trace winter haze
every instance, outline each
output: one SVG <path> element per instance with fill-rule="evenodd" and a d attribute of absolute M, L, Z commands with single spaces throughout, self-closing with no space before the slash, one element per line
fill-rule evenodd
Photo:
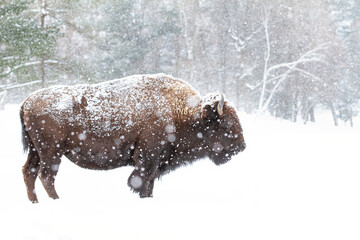
<path fill-rule="evenodd" d="M 360 142 L 360 0 L 264 0 L 108 0 L 63 0 L 1 0 L 0 6 L 0 149 L 3 154 L 0 161 L 0 176 L 2 197 L 0 201 L 0 239 L 48 240 L 109 239 L 275 239 L 360 239 L 360 166 L 358 149 Z M 39 180 L 36 186 L 40 204 L 32 204 L 28 200 L 21 170 L 27 156 L 22 152 L 19 107 L 30 93 L 54 85 L 91 84 L 143 73 L 151 74 L 164 73 L 185 80 L 202 94 L 221 92 L 237 109 L 248 148 L 223 166 L 216 166 L 206 158 L 167 175 L 155 183 L 154 198 L 141 199 L 128 188 L 127 180 L 133 168 L 127 167 L 106 171 L 93 171 L 80 168 L 63 157 L 56 183 L 60 200 L 49 199 Z"/>

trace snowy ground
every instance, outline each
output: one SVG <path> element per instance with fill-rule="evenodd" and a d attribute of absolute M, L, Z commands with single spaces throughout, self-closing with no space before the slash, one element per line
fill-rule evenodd
<path fill-rule="evenodd" d="M 246 240 L 259 239 L 293 240 L 298 239 L 316 240 L 323 239 L 360 239 L 360 127 L 333 127 L 330 116 L 324 116 L 320 123 L 303 125 L 266 117 L 255 119 L 244 114 L 240 115 L 248 148 L 228 163 L 219 168 L 206 159 L 200 161 L 191 166 L 179 169 L 155 183 L 154 199 L 141 199 L 130 191 L 127 185 L 127 179 L 131 172 L 131 168 L 122 168 L 105 172 L 81 169 L 64 158 L 57 178 L 56 187 L 61 199 L 55 201 L 48 198 L 38 180 L 37 191 L 40 203 L 32 204 L 28 201 L 22 177 L 21 168 L 26 159 L 20 143 L 20 124 L 18 118 L 18 106 L 8 105 L 4 111 L 0 111 L 0 181 L 1 192 L 0 205 L 0 239 L 48 240 L 143 239 L 242 239 Z M 359 118 L 354 125 L 360 125 Z"/>

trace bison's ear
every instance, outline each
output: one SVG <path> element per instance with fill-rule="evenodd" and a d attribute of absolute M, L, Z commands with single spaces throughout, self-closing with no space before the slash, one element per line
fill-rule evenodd
<path fill-rule="evenodd" d="M 211 94 L 204 97 L 201 111 L 203 116 L 206 118 L 211 119 L 215 118 L 220 115 L 220 116 L 223 115 L 224 98 L 223 94 L 219 93 L 220 94 Z"/>

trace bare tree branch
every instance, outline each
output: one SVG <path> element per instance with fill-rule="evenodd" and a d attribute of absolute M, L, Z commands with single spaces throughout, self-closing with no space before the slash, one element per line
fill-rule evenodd
<path fill-rule="evenodd" d="M 0 91 L 4 91 L 17 88 L 31 85 L 39 83 L 41 83 L 41 80 L 35 80 L 35 81 L 19 84 L 14 84 L 4 85 L 0 85 Z"/>
<path fill-rule="evenodd" d="M 258 114 L 260 114 L 266 110 L 270 103 L 276 91 L 281 84 L 288 78 L 289 74 L 294 71 L 298 71 L 309 76 L 320 79 L 308 72 L 297 67 L 299 64 L 303 64 L 311 62 L 319 62 L 326 63 L 324 59 L 324 54 L 320 52 L 325 50 L 329 47 L 330 43 L 325 43 L 321 44 L 310 50 L 301 55 L 297 60 L 292 62 L 282 63 L 271 66 L 269 66 L 269 62 L 271 51 L 270 36 L 268 27 L 271 9 L 267 8 L 268 9 L 264 9 L 264 17 L 263 24 L 265 36 L 266 44 L 266 48 L 264 56 L 264 65 L 263 78 L 261 83 L 255 86 L 247 86 L 254 89 L 262 85 L 261 92 L 258 107 Z M 283 73 L 272 78 L 269 78 L 270 74 L 282 68 L 288 69 Z M 270 95 L 268 97 L 264 97 L 267 89 L 268 83 L 277 81 L 270 91 Z"/>
<path fill-rule="evenodd" d="M 3 77 L 4 77 L 19 69 L 32 66 L 40 65 L 43 62 L 39 61 L 32 61 L 34 62 L 29 62 L 21 64 L 18 65 L 11 68 L 9 66 L 7 70 L 1 73 L 0 74 L 0 78 Z M 47 61 L 43 61 L 47 64 L 57 64 L 60 62 L 56 60 L 45 60 Z"/>

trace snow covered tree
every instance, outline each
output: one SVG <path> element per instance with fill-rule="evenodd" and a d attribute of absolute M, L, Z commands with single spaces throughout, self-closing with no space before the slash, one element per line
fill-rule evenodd
<path fill-rule="evenodd" d="M 57 29 L 53 26 L 44 27 L 40 25 L 38 19 L 32 16 L 30 9 L 31 1 L 13 1 L 10 3 L 2 1 L 0 5 L 0 93 L 3 100 L 7 92 L 5 91 L 21 86 L 33 84 L 41 82 L 39 71 L 39 66 L 44 66 L 44 64 L 53 64 L 52 60 L 46 60 L 52 53 L 56 43 Z"/>
<path fill-rule="evenodd" d="M 357 108 L 360 98 L 360 75 L 358 70 L 360 67 L 360 44 L 359 40 L 360 36 L 360 20 L 359 22 L 360 14 L 360 2 L 353 0 L 343 1 L 345 0 L 330 0 L 330 8 L 332 17 L 335 24 L 337 34 L 341 39 L 344 51 L 340 53 L 335 57 L 341 59 L 346 64 L 342 68 L 338 68 L 338 72 L 341 72 L 340 80 L 336 87 L 337 87 L 336 96 L 331 104 L 335 125 L 337 125 L 337 118 L 339 118 L 346 122 L 349 121 L 352 126 L 352 117 L 356 115 L 358 111 Z"/>
<path fill-rule="evenodd" d="M 161 60 L 160 58 L 154 59 L 150 62 L 147 61 L 147 55 L 156 55 L 160 56 L 161 52 L 160 48 L 167 46 L 159 46 L 164 43 L 161 41 L 164 36 L 168 37 L 177 31 L 176 22 L 177 17 L 175 12 L 171 10 L 167 10 L 158 6 L 157 2 L 124 0 L 118 1 L 113 0 L 104 4 L 99 8 L 101 19 L 96 23 L 96 27 L 98 34 L 97 50 L 94 55 L 95 63 L 98 67 L 98 73 L 97 78 L 106 79 L 110 79 L 141 72 L 157 72 L 162 68 L 156 63 Z"/>
<path fill-rule="evenodd" d="M 121 77 L 129 74 L 164 72 L 186 80 L 202 93 L 219 91 L 225 93 L 227 98 L 239 108 L 250 113 L 269 113 L 275 116 L 293 121 L 315 121 L 315 113 L 317 108 L 328 108 L 332 113 L 336 125 L 339 119 L 351 122 L 354 115 L 359 111 L 360 87 L 360 42 L 360 3 L 354 0 L 320 0 L 309 2 L 298 0 L 249 0 L 233 1 L 215 0 L 133 0 L 87 1 L 83 0 L 67 1 L 50 0 L 24 1 L 1 1 L 0 10 L 0 79 L 1 99 L 6 90 L 37 83 L 36 88 L 57 83 L 68 84 L 97 82 Z"/>

